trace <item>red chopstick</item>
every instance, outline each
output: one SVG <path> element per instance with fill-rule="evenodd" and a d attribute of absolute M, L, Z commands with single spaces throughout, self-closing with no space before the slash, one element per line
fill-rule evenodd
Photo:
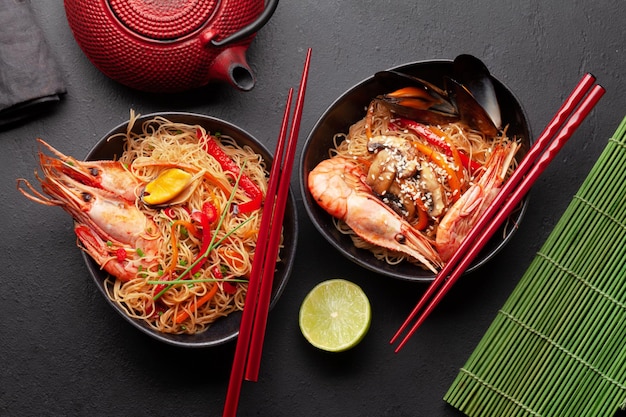
<path fill-rule="evenodd" d="M 293 87 L 289 92 L 269 178 L 268 185 L 251 274 L 239 331 L 223 413 L 223 417 L 232 417 L 236 415 L 246 365 L 252 357 L 255 361 L 252 365 L 258 374 L 260 356 L 270 299 L 273 275 L 288 194 L 301 117 L 304 94 L 310 61 L 311 49 L 309 48 L 306 59 L 294 114 L 294 122 L 286 145 L 290 110 L 293 97 Z M 256 331 L 257 321 L 261 323 L 262 329 Z M 256 339 L 251 343 L 253 334 L 256 334 Z M 287 147 L 284 165 L 283 156 Z"/>
<path fill-rule="evenodd" d="M 539 176 L 593 108 L 605 91 L 601 86 L 597 85 L 589 91 L 596 79 L 590 74 L 586 74 L 575 88 L 512 175 L 503 186 L 497 196 L 468 234 L 453 256 L 439 273 L 408 317 L 390 341 L 393 345 L 421 311 L 415 323 L 394 351 L 399 352 L 466 269 L 495 232 L 517 206 Z"/>
<path fill-rule="evenodd" d="M 257 381 L 259 372 L 261 355 L 267 320 L 267 316 L 271 299 L 271 294 L 275 264 L 279 250 L 283 220 L 289 190 L 291 173 L 293 166 L 302 113 L 311 54 L 310 48 L 306 58 L 294 111 L 294 117 L 286 152 L 285 160 L 280 182 L 272 227 L 270 234 L 268 250 L 261 283 L 261 288 L 257 305 L 255 320 L 245 378 L 250 381 Z"/>

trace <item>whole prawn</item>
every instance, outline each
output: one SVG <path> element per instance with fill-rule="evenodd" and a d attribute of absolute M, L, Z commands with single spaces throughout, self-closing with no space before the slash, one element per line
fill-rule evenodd
<path fill-rule="evenodd" d="M 123 281 L 127 281 L 135 277 L 139 270 L 156 267 L 157 263 L 158 241 L 160 237 L 156 224 L 139 209 L 135 203 L 139 181 L 117 161 L 82 162 L 61 153 L 40 139 L 39 143 L 51 152 L 53 157 L 40 150 L 38 154 L 41 173 L 36 173 L 36 178 L 40 183 L 43 193 L 39 191 L 26 179 L 18 179 L 17 187 L 20 192 L 31 200 L 49 206 L 59 206 L 72 216 L 75 222 L 74 228 L 80 247 L 92 257 L 104 270 Z"/>
<path fill-rule="evenodd" d="M 370 243 L 411 256 L 420 262 L 427 268 L 435 273 L 441 266 L 441 259 L 435 250 L 431 241 L 373 195 L 371 188 L 364 181 L 365 175 L 355 163 L 343 157 L 335 156 L 318 164 L 308 175 L 308 187 L 315 201 L 331 215 L 342 220 L 359 236 Z"/>
<path fill-rule="evenodd" d="M 448 210 L 442 219 L 437 229 L 435 241 L 437 250 L 444 261 L 449 260 L 461 244 L 467 234 L 497 195 L 509 169 L 519 145 L 514 142 L 509 142 L 497 145 L 484 167 L 484 170 L 476 182 L 472 184 Z"/>

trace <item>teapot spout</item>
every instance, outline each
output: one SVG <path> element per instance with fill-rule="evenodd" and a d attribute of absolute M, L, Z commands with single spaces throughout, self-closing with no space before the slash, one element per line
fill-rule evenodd
<path fill-rule="evenodd" d="M 210 72 L 213 78 L 229 83 L 236 88 L 243 91 L 250 91 L 255 85 L 256 79 L 248 64 L 245 55 L 248 47 L 241 45 L 239 46 L 231 46 L 226 48 L 220 52 L 211 65 Z"/>

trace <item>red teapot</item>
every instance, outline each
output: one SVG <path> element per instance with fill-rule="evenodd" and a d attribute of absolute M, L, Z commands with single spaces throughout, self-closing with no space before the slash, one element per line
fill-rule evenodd
<path fill-rule="evenodd" d="M 211 82 L 228 82 L 242 91 L 249 91 L 254 87 L 256 79 L 246 60 L 246 52 L 256 33 L 270 18 L 276 9 L 278 0 L 239 0 L 63 0 L 69 25 L 79 46 L 91 62 L 107 76 L 129 87 L 148 92 L 179 92 L 205 86 Z"/>

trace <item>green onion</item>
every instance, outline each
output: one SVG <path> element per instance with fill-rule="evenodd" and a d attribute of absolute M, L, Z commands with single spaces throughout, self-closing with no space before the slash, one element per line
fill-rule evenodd
<path fill-rule="evenodd" d="M 624 407 L 626 396 L 626 240 L 626 118 L 624 118 L 562 216 L 446 393 L 444 400 L 470 417 L 493 416 L 579 416 L 612 417 L 620 407 Z"/>
<path fill-rule="evenodd" d="M 249 281 L 245 279 L 231 278 L 226 279 L 210 278 L 204 279 L 191 279 L 176 281 L 147 280 L 146 283 L 153 285 L 162 285 L 160 284 L 176 286 L 177 285 L 183 285 L 191 283 L 193 284 L 196 283 L 222 282 L 233 282 L 246 283 Z"/>
<path fill-rule="evenodd" d="M 149 280 L 145 282 L 151 285 L 171 284 L 172 286 L 177 285 L 191 283 L 197 283 L 220 282 L 236 282 L 245 283 L 250 282 L 246 279 L 236 278 L 226 278 L 228 279 L 220 278 L 202 278 L 198 279 L 191 279 L 176 281 Z"/>

